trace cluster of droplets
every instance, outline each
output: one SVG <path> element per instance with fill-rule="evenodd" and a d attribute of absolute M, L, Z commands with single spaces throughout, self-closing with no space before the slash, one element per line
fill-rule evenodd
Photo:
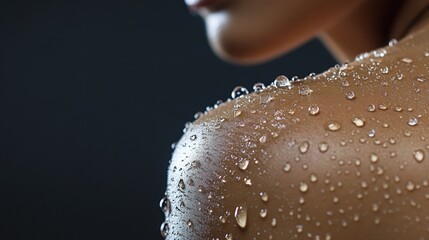
<path fill-rule="evenodd" d="M 165 238 L 167 237 L 169 233 L 169 229 L 168 218 L 171 213 L 171 203 L 169 199 L 168 199 L 166 195 L 165 197 L 161 199 L 160 204 L 159 204 L 161 209 L 165 215 L 166 221 L 164 221 L 161 225 L 160 230 L 161 236 Z"/>
<path fill-rule="evenodd" d="M 374 104 L 365 105 L 364 110 L 354 114 L 346 120 L 342 117 L 337 120 L 331 115 L 332 119 L 322 122 L 326 137 L 350 131 L 357 138 L 342 139 L 335 143 L 329 138 L 313 143 L 311 140 L 299 142 L 294 139 L 288 142 L 289 149 L 295 147 L 298 157 L 289 159 L 281 164 L 280 170 L 287 174 L 292 175 L 298 168 L 308 172 L 306 178 L 301 179 L 290 186 L 300 194 L 296 201 L 300 207 L 297 211 L 288 212 L 289 216 L 294 216 L 311 221 L 310 213 L 305 216 L 301 212 L 309 201 L 306 194 L 312 193 L 316 183 L 324 184 L 328 186 L 321 189 L 321 193 L 332 192 L 330 199 L 331 203 L 338 207 L 338 214 L 345 214 L 346 210 L 340 207 L 345 202 L 338 192 L 345 184 L 330 179 L 330 175 L 350 175 L 355 174 L 359 179 L 362 175 L 362 168 L 367 167 L 374 176 L 358 182 L 358 188 L 354 193 L 359 201 L 367 196 L 370 189 L 376 191 L 386 190 L 382 197 L 390 204 L 394 204 L 391 197 L 394 193 L 387 191 L 393 185 L 388 181 L 403 184 L 393 191 L 398 195 L 408 192 L 415 192 L 428 182 L 421 184 L 414 181 L 403 181 L 398 175 L 392 176 L 387 174 L 391 169 L 382 165 L 386 157 L 394 159 L 399 154 L 394 149 L 386 154 L 376 149 L 369 153 L 362 154 L 360 145 L 372 143 L 385 149 L 398 143 L 396 136 L 382 141 L 383 129 L 392 129 L 391 125 L 396 124 L 383 122 L 375 115 L 382 111 L 394 111 L 400 113 L 408 112 L 414 116 L 404 115 L 401 124 L 406 124 L 409 128 L 403 132 L 404 136 L 410 137 L 412 132 L 408 129 L 415 129 L 424 122 L 419 114 L 414 114 L 410 107 L 398 106 L 392 106 L 386 103 Z M 351 90 L 353 85 L 358 85 L 356 79 L 368 81 L 368 77 L 357 75 L 352 71 L 357 65 L 347 63 L 342 65 L 337 65 L 321 75 L 329 81 L 342 80 L 337 82 L 344 91 L 341 96 L 347 104 L 363 100 L 367 100 L 360 90 Z M 381 49 L 369 53 L 365 53 L 356 57 L 356 62 L 371 58 L 369 71 L 384 87 L 389 85 L 389 78 L 393 81 L 401 81 L 408 78 L 402 73 L 395 74 L 395 68 L 391 66 L 384 66 L 380 63 L 380 59 L 390 54 L 387 49 Z M 230 214 L 237 227 L 243 231 L 247 229 L 252 208 L 243 203 L 239 203 L 226 214 L 219 217 L 220 223 L 226 223 Z M 289 79 L 281 74 L 269 87 L 283 90 L 289 90 L 293 88 L 302 96 L 308 96 L 314 92 L 309 86 L 304 84 L 296 78 Z M 317 104 L 310 104 L 306 106 L 295 106 L 287 111 L 278 110 L 272 115 L 279 123 L 287 118 L 283 115 L 292 116 L 301 109 L 313 119 L 326 114 L 327 110 Z M 311 165 L 304 160 L 313 150 L 330 159 L 335 166 L 335 172 L 320 173 L 311 169 Z M 278 137 L 278 133 L 273 132 L 254 135 L 255 141 L 251 142 L 251 132 L 243 138 L 242 154 L 249 149 L 254 152 L 258 144 L 266 144 L 269 139 Z M 238 157 L 234 159 L 239 170 L 229 172 L 233 174 L 246 173 L 261 159 L 253 160 Z M 282 218 L 272 216 L 272 210 L 264 205 L 256 211 L 260 218 L 264 219 L 268 218 L 272 228 L 281 223 Z M 418 164 L 425 161 L 426 153 L 429 149 L 429 145 L 408 151 L 407 156 Z M 355 159 L 345 160 L 335 153 L 338 147 L 348 146 L 360 156 Z M 237 86 L 231 93 L 231 99 L 245 99 L 249 92 L 245 87 Z M 347 227 L 353 222 L 363 221 L 364 216 L 354 212 L 348 219 L 340 220 L 339 224 L 343 227 Z M 376 201 L 371 203 L 369 208 L 375 215 L 386 211 L 382 203 Z M 262 129 L 266 130 L 265 126 L 280 126 L 261 118 L 261 122 L 255 125 L 255 129 Z M 234 177 L 248 188 L 255 186 L 249 177 Z M 268 204 L 268 192 L 259 192 L 253 196 L 258 196 L 264 204 Z M 265 84 L 258 83 L 253 86 L 254 93 L 258 94 L 266 89 Z M 408 57 L 404 57 L 397 60 L 402 64 L 411 64 L 414 60 Z M 243 116 L 238 103 L 234 107 L 234 117 Z M 181 179 L 176 187 L 181 192 L 185 191 L 185 182 Z M 421 84 L 426 82 L 427 78 L 423 76 L 415 77 L 416 83 Z M 295 231 L 299 234 L 305 233 L 304 225 L 298 224 Z M 164 223 L 161 228 L 161 232 L 165 237 L 168 232 L 168 224 Z M 382 220 L 381 215 L 376 215 L 373 220 L 376 225 L 380 224 Z M 409 162 L 402 161 L 399 166 L 399 170 L 404 170 Z M 397 45 L 397 40 L 393 40 L 388 43 L 390 47 Z M 415 207 L 420 205 L 417 201 L 410 201 L 410 205 Z M 224 237 L 228 240 L 233 240 L 232 234 L 228 233 Z M 326 211 L 327 216 L 334 216 L 336 211 Z M 191 135 L 189 139 L 194 142 L 197 135 Z M 314 79 L 315 75 L 311 74 L 304 79 Z M 213 108 L 219 107 L 223 101 L 218 101 Z M 161 207 L 164 211 L 166 203 L 161 200 Z M 264 104 L 269 103 L 269 99 L 259 101 Z M 237 126 L 244 126 L 243 122 L 237 121 Z M 331 220 L 327 220 L 328 225 L 336 224 Z M 350 168 L 354 166 L 357 170 L 354 174 Z M 194 224 L 190 220 L 186 223 L 190 226 Z M 331 239 L 331 235 L 327 234 L 325 239 Z M 346 170 L 341 169 L 342 166 L 348 166 Z M 277 212 L 287 211 L 279 208 Z M 320 226 L 321 222 L 317 222 L 315 226 Z M 429 51 L 424 56 L 429 58 Z M 318 234 L 316 239 L 322 239 Z"/>

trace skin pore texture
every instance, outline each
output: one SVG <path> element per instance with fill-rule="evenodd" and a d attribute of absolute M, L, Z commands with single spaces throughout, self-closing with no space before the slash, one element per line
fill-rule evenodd
<path fill-rule="evenodd" d="M 203 239 L 214 240 L 251 239 L 378 240 L 429 239 L 429 150 L 429 28 L 428 13 L 423 14 L 410 26 L 404 22 L 413 22 L 413 18 L 402 12 L 402 22 L 393 23 L 392 31 L 400 40 L 375 50 L 370 48 L 355 58 L 349 57 L 358 49 L 377 44 L 377 40 L 359 47 L 348 48 L 337 34 L 334 25 L 323 33 L 339 56 L 355 60 L 315 75 L 292 81 L 280 76 L 272 85 L 226 102 L 207 112 L 187 127 L 181 139 L 176 145 L 169 169 L 166 196 L 160 203 L 167 219 L 160 228 L 167 239 Z M 249 50 L 250 61 L 262 57 Z M 276 52 L 291 47 L 292 43 L 286 47 L 278 45 Z M 422 7 L 409 11 L 416 16 Z M 235 95 L 240 95 L 244 91 L 236 88 Z M 350 1 L 354 7 L 360 1 Z M 414 9 L 406 6 L 402 9 Z"/>

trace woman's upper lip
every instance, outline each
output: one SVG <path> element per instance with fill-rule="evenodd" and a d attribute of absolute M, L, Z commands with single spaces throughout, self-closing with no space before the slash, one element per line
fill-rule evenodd
<path fill-rule="evenodd" d="M 219 0 L 185 0 L 185 2 L 192 11 L 197 11 L 202 9 L 203 8 L 208 8 L 208 9 L 212 8 L 220 2 Z"/>

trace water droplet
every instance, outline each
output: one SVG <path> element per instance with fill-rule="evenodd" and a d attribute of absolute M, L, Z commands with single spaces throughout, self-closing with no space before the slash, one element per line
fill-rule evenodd
<path fill-rule="evenodd" d="M 265 192 L 261 192 L 260 195 L 261 199 L 263 202 L 267 202 L 269 198 L 268 194 Z"/>
<path fill-rule="evenodd" d="M 355 93 L 353 91 L 349 91 L 348 93 L 347 91 L 345 95 L 347 99 L 352 100 L 356 97 Z"/>
<path fill-rule="evenodd" d="M 324 142 L 320 142 L 318 146 L 320 152 L 324 153 L 325 152 L 329 149 L 329 147 L 328 143 Z"/>
<path fill-rule="evenodd" d="M 405 58 L 407 57 L 401 59 L 401 61 L 405 63 L 411 63 L 414 61 L 410 58 Z"/>
<path fill-rule="evenodd" d="M 235 219 L 238 226 L 243 229 L 246 227 L 247 223 L 247 207 L 245 206 L 240 206 L 236 207 L 234 214 Z"/>
<path fill-rule="evenodd" d="M 260 144 L 261 143 L 265 143 L 267 140 L 267 136 L 266 135 L 262 135 L 259 139 Z"/>
<path fill-rule="evenodd" d="M 238 86 L 234 88 L 231 94 L 231 97 L 234 99 L 247 94 L 249 93 L 247 89 L 241 86 Z"/>
<path fill-rule="evenodd" d="M 413 155 L 415 160 L 418 162 L 422 162 L 424 160 L 425 156 L 425 154 L 423 150 L 419 149 L 415 151 L 414 151 Z"/>
<path fill-rule="evenodd" d="M 316 174 L 311 174 L 310 177 L 310 181 L 314 183 L 317 182 L 318 179 Z"/>
<path fill-rule="evenodd" d="M 166 197 L 162 198 L 159 204 L 161 209 L 165 214 L 167 217 L 170 214 L 171 210 L 171 204 L 168 198 L 165 196 Z"/>
<path fill-rule="evenodd" d="M 390 47 L 391 47 L 397 44 L 399 42 L 395 39 L 391 39 L 388 44 Z"/>
<path fill-rule="evenodd" d="M 346 80 L 345 80 L 341 82 L 342 86 L 346 87 L 350 86 L 349 82 Z"/>
<path fill-rule="evenodd" d="M 375 137 L 376 132 L 375 129 L 370 129 L 368 132 L 368 137 L 372 138 Z"/>
<path fill-rule="evenodd" d="M 278 88 L 282 88 L 287 87 L 289 89 L 291 89 L 293 86 L 290 81 L 286 76 L 282 75 L 281 75 L 277 77 L 273 83 L 274 86 Z"/>
<path fill-rule="evenodd" d="M 261 209 L 260 212 L 260 216 L 261 218 L 265 218 L 267 216 L 268 210 L 266 209 Z"/>
<path fill-rule="evenodd" d="M 184 182 L 183 179 L 180 179 L 179 184 L 178 182 L 178 186 L 179 190 L 183 192 L 185 190 L 185 186 L 186 187 Z"/>
<path fill-rule="evenodd" d="M 229 233 L 225 235 L 225 239 L 228 240 L 233 240 L 233 236 L 232 233 Z"/>
<path fill-rule="evenodd" d="M 377 162 L 379 158 L 378 158 L 377 154 L 373 153 L 372 152 L 370 156 L 370 160 L 372 163 L 376 163 Z"/>
<path fill-rule="evenodd" d="M 195 135 L 191 135 L 190 138 L 191 141 L 193 141 L 197 139 L 197 136 Z"/>
<path fill-rule="evenodd" d="M 337 131 L 341 128 L 341 124 L 340 123 L 336 121 L 331 121 L 333 122 L 328 123 L 327 128 L 328 130 L 333 131 Z"/>
<path fill-rule="evenodd" d="M 316 105 L 310 105 L 308 109 L 309 114 L 313 116 L 317 115 L 320 111 L 320 108 Z"/>
<path fill-rule="evenodd" d="M 387 110 L 387 106 L 383 104 L 380 104 L 378 108 L 381 110 Z"/>
<path fill-rule="evenodd" d="M 415 188 L 415 184 L 413 182 L 409 181 L 408 181 L 406 185 L 406 189 L 409 191 L 413 191 Z"/>
<path fill-rule="evenodd" d="M 310 86 L 306 85 L 303 85 L 299 87 L 298 92 L 301 95 L 305 95 L 303 96 L 309 95 L 314 91 L 308 87 Z"/>
<path fill-rule="evenodd" d="M 168 236 L 169 230 L 169 226 L 167 222 L 165 222 L 161 224 L 160 231 L 162 237 L 165 238 Z"/>
<path fill-rule="evenodd" d="M 274 227 L 276 226 L 277 222 L 276 218 L 272 218 L 271 222 L 271 226 Z"/>
<path fill-rule="evenodd" d="M 372 206 L 372 210 L 373 212 L 377 212 L 379 209 L 378 203 L 377 205 L 375 202 Z"/>
<path fill-rule="evenodd" d="M 253 89 L 255 92 L 259 92 L 263 90 L 264 88 L 265 90 L 265 85 L 262 83 L 257 83 L 253 85 Z"/>
<path fill-rule="evenodd" d="M 355 125 L 357 127 L 363 127 L 365 123 L 365 121 L 363 119 L 356 117 L 352 119 L 352 121 Z"/>
<path fill-rule="evenodd" d="M 242 170 L 244 171 L 248 168 L 249 164 L 250 161 L 247 159 L 241 159 L 238 163 L 238 167 Z"/>
<path fill-rule="evenodd" d="M 297 225 L 296 228 L 298 233 L 304 232 L 303 231 L 303 225 Z"/>
<path fill-rule="evenodd" d="M 252 183 L 251 179 L 245 178 L 244 181 L 246 185 L 251 186 L 252 184 Z"/>
<path fill-rule="evenodd" d="M 187 222 L 187 226 L 190 227 L 192 227 L 193 224 L 191 220 L 188 220 Z"/>
<path fill-rule="evenodd" d="M 428 52 L 424 52 L 424 56 L 427 57 L 429 57 L 429 50 Z"/>
<path fill-rule="evenodd" d="M 292 170 L 292 165 L 288 162 L 286 162 L 283 168 L 284 172 L 290 172 L 291 168 Z"/>
<path fill-rule="evenodd" d="M 413 126 L 417 125 L 418 121 L 417 118 L 413 117 L 412 117 L 408 120 L 408 124 L 409 126 Z"/>
<path fill-rule="evenodd" d="M 309 146 L 310 146 L 308 141 L 304 141 L 304 143 L 303 141 L 299 147 L 299 149 L 300 153 L 304 154 L 307 153 L 307 152 L 309 148 Z"/>
<path fill-rule="evenodd" d="M 303 182 L 300 182 L 299 189 L 300 191 L 304 193 L 308 191 L 309 188 L 307 183 Z"/>
<path fill-rule="evenodd" d="M 386 74 L 389 72 L 389 68 L 387 67 L 382 67 L 380 70 L 381 73 Z"/>
<path fill-rule="evenodd" d="M 369 105 L 367 110 L 370 112 L 374 112 L 376 110 L 376 106 L 373 104 L 371 104 Z"/>

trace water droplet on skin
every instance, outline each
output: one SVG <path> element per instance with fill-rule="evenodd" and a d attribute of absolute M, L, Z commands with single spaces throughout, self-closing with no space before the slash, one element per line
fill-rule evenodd
<path fill-rule="evenodd" d="M 274 227 L 276 226 L 277 222 L 276 218 L 272 218 L 271 222 L 271 226 Z"/>
<path fill-rule="evenodd" d="M 169 227 L 168 223 L 165 222 L 161 224 L 160 231 L 162 237 L 165 238 L 168 236 L 169 231 Z"/>
<path fill-rule="evenodd" d="M 234 214 L 235 219 L 238 226 L 243 229 L 246 227 L 247 223 L 247 207 L 245 206 L 240 206 L 236 207 Z"/>
<path fill-rule="evenodd" d="M 260 143 L 265 143 L 267 141 L 267 137 L 268 136 L 264 135 L 260 137 L 259 140 Z"/>
<path fill-rule="evenodd" d="M 369 105 L 367 110 L 370 112 L 374 112 L 376 110 L 376 106 L 374 104 L 370 104 L 372 105 Z"/>
<path fill-rule="evenodd" d="M 320 108 L 316 105 L 310 105 L 308 109 L 309 114 L 313 116 L 317 115 L 320 111 Z"/>
<path fill-rule="evenodd" d="M 378 158 L 377 154 L 373 153 L 370 155 L 370 160 L 372 163 L 376 163 L 377 162 L 379 158 Z"/>
<path fill-rule="evenodd" d="M 339 122 L 335 121 L 328 123 L 327 128 L 328 130 L 333 131 L 337 131 L 341 128 L 341 124 Z"/>
<path fill-rule="evenodd" d="M 252 184 L 252 183 L 251 179 L 245 178 L 244 181 L 247 186 L 251 186 Z"/>
<path fill-rule="evenodd" d="M 381 110 L 387 110 L 387 106 L 382 104 L 380 104 L 378 108 Z"/>
<path fill-rule="evenodd" d="M 226 240 L 233 240 L 233 236 L 232 233 L 228 233 L 230 234 L 226 234 L 225 237 Z"/>
<path fill-rule="evenodd" d="M 260 216 L 261 218 L 265 218 L 267 216 L 268 210 L 266 209 L 261 209 L 260 212 Z"/>
<path fill-rule="evenodd" d="M 283 75 L 278 76 L 275 80 L 274 79 L 273 85 L 278 88 L 283 88 L 288 87 L 286 88 L 291 89 L 293 86 L 289 79 L 285 76 Z"/>
<path fill-rule="evenodd" d="M 241 159 L 238 164 L 238 166 L 241 170 L 245 171 L 248 167 L 250 162 L 248 159 Z"/>
<path fill-rule="evenodd" d="M 184 182 L 183 179 L 180 179 L 179 184 L 178 182 L 178 186 L 179 190 L 183 192 L 185 190 L 185 186 L 186 187 Z"/>
<path fill-rule="evenodd" d="M 268 194 L 265 192 L 261 192 L 260 195 L 261 199 L 263 202 L 267 202 L 269 198 Z"/>
<path fill-rule="evenodd" d="M 415 151 L 414 151 L 413 155 L 415 160 L 418 162 L 422 162 L 425 158 L 425 154 L 423 150 L 419 149 Z"/>
<path fill-rule="evenodd" d="M 303 225 L 297 225 L 296 228 L 298 233 L 302 233 L 303 231 Z"/>
<path fill-rule="evenodd" d="M 190 227 L 192 227 L 193 224 L 191 220 L 188 220 L 187 222 L 187 226 Z"/>
<path fill-rule="evenodd" d="M 413 134 L 409 131 L 407 130 L 405 131 L 404 132 L 404 136 L 409 137 Z"/>
<path fill-rule="evenodd" d="M 171 204 L 168 198 L 165 196 L 166 197 L 162 198 L 159 204 L 159 205 L 161 209 L 165 214 L 166 217 L 169 216 L 169 215 L 171 211 Z"/>
<path fill-rule="evenodd" d="M 382 67 L 380 70 L 381 73 L 383 74 L 387 74 L 389 72 L 389 68 L 387 67 Z"/>
<path fill-rule="evenodd" d="M 303 85 L 299 87 L 298 92 L 301 95 L 305 96 L 309 95 L 314 91 L 308 87 L 310 86 L 304 85 Z"/>
<path fill-rule="evenodd" d="M 408 120 L 408 124 L 409 126 L 413 126 L 417 125 L 418 121 L 417 118 L 413 117 L 412 117 Z"/>
<path fill-rule="evenodd" d="M 240 110 L 234 110 L 233 114 L 234 118 L 235 118 L 241 115 L 242 113 L 242 111 Z"/>
<path fill-rule="evenodd" d="M 255 92 L 259 92 L 263 90 L 264 88 L 265 90 L 265 85 L 262 83 L 257 83 L 253 85 L 253 89 Z"/>
<path fill-rule="evenodd" d="M 356 117 L 352 119 L 352 121 L 355 125 L 357 127 L 363 127 L 365 123 L 365 121 L 363 119 Z"/>
<path fill-rule="evenodd" d="M 291 171 L 292 167 L 292 165 L 288 162 L 286 162 L 283 168 L 284 172 L 286 172 L 286 173 Z"/>
<path fill-rule="evenodd" d="M 378 203 L 377 205 L 375 202 L 372 206 L 372 210 L 373 212 L 377 212 L 379 209 Z"/>
<path fill-rule="evenodd" d="M 300 182 L 299 189 L 300 191 L 304 193 L 308 191 L 309 188 L 307 183 L 303 182 Z"/>
<path fill-rule="evenodd" d="M 329 148 L 329 147 L 328 143 L 324 142 L 320 142 L 322 143 L 319 143 L 318 148 L 320 152 L 325 153 Z"/>
<path fill-rule="evenodd" d="M 352 91 L 348 91 L 350 92 L 346 92 L 346 97 L 348 100 L 352 100 L 355 99 L 356 96 L 354 92 Z"/>
<path fill-rule="evenodd" d="M 194 119 L 196 120 L 202 116 L 203 116 L 203 113 L 202 112 L 198 112 L 194 114 Z"/>
<path fill-rule="evenodd" d="M 376 132 L 375 129 L 370 129 L 368 132 L 368 137 L 372 138 L 375 137 Z"/>
<path fill-rule="evenodd" d="M 395 39 L 391 39 L 388 44 L 390 47 L 391 47 L 397 44 L 399 42 Z"/>
<path fill-rule="evenodd" d="M 195 135 L 191 135 L 190 138 L 191 141 L 195 141 L 197 138 L 197 136 Z"/>
<path fill-rule="evenodd" d="M 309 148 L 309 146 L 310 146 L 308 141 L 304 141 L 304 143 L 303 141 L 299 147 L 299 149 L 300 153 L 304 154 L 307 153 L 307 152 Z"/>
<path fill-rule="evenodd" d="M 410 58 L 402 58 L 401 61 L 405 63 L 411 63 L 414 61 Z"/>
<path fill-rule="evenodd" d="M 428 52 L 424 52 L 424 57 L 429 57 L 429 50 Z"/>
<path fill-rule="evenodd" d="M 413 191 L 415 188 L 415 184 L 413 182 L 409 181 L 408 181 L 406 185 L 407 192 L 408 191 Z"/>
<path fill-rule="evenodd" d="M 313 183 L 317 182 L 318 179 L 316 174 L 311 174 L 310 177 L 310 181 Z"/>
<path fill-rule="evenodd" d="M 247 89 L 241 86 L 238 86 L 234 88 L 231 94 L 232 99 L 234 99 L 244 95 L 247 95 L 249 93 Z"/>

